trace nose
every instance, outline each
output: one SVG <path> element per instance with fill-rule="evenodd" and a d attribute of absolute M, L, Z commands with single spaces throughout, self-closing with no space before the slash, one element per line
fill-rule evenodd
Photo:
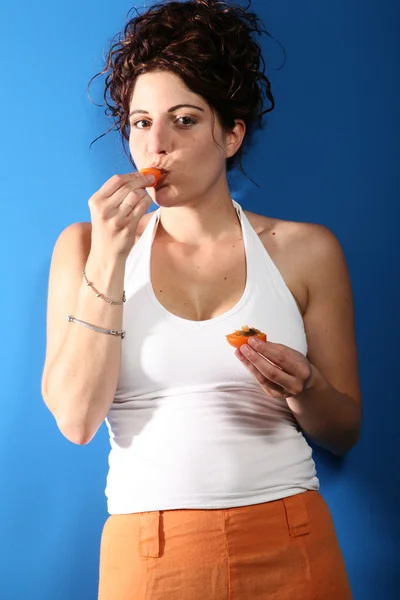
<path fill-rule="evenodd" d="M 169 151 L 169 136 L 167 128 L 167 125 L 159 121 L 157 122 L 153 122 L 148 133 L 147 142 L 148 148 L 148 153 L 151 155 L 167 154 Z"/>

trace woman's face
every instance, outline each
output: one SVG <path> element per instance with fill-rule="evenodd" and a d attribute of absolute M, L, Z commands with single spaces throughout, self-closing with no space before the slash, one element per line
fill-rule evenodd
<path fill-rule="evenodd" d="M 211 193 L 226 177 L 225 161 L 227 157 L 233 156 L 241 144 L 244 133 L 244 124 L 239 120 L 232 133 L 224 133 L 218 120 L 202 97 L 190 91 L 180 77 L 168 71 L 158 71 L 140 75 L 135 84 L 130 106 L 130 128 L 129 145 L 132 159 L 139 170 L 145 167 L 154 166 L 166 169 L 157 187 L 147 189 L 154 201 L 161 206 L 180 206 L 195 201 Z"/>

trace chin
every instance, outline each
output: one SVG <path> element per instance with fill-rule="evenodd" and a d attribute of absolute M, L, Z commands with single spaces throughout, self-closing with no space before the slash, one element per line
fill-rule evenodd
<path fill-rule="evenodd" d="M 181 204 L 178 200 L 177 194 L 175 189 L 171 189 L 171 187 L 167 185 L 161 185 L 160 188 L 154 190 L 153 195 L 153 202 L 160 207 L 172 207 L 177 206 Z"/>

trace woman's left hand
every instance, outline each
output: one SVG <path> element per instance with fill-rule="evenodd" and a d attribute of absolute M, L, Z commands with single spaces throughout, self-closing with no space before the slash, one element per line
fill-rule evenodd
<path fill-rule="evenodd" d="M 318 371 L 307 359 L 303 354 L 285 345 L 269 342 L 264 342 L 252 336 L 248 342 L 235 351 L 235 355 L 240 359 L 268 395 L 278 399 L 286 399 L 294 396 L 298 396 L 314 387 L 315 380 L 321 377 Z"/>

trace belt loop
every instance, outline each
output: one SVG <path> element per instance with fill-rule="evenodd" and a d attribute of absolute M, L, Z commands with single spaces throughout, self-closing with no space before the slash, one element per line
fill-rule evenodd
<path fill-rule="evenodd" d="M 141 513 L 140 518 L 139 545 L 139 551 L 142 558 L 158 558 L 160 555 L 160 511 L 153 511 L 149 512 Z"/>
<path fill-rule="evenodd" d="M 283 499 L 290 536 L 295 537 L 305 535 L 310 533 L 309 518 L 304 497 L 307 492 L 299 493 Z"/>

